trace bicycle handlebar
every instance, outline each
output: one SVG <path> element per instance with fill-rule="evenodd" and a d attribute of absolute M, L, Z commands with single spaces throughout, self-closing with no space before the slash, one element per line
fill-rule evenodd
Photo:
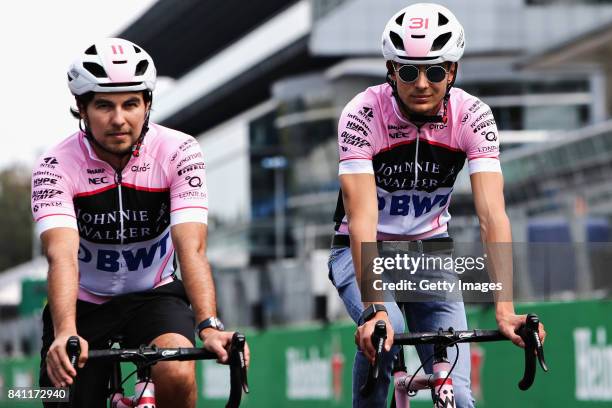
<path fill-rule="evenodd" d="M 376 323 L 372 337 L 372 342 L 376 351 L 376 358 L 374 364 L 369 366 L 368 376 L 368 380 L 360 389 L 361 395 L 366 396 L 371 393 L 379 375 L 379 357 L 382 353 L 383 348 L 387 337 L 386 332 L 386 326 L 385 322 L 381 320 Z"/>
<path fill-rule="evenodd" d="M 94 359 L 118 362 L 131 362 L 141 364 L 153 364 L 159 361 L 176 361 L 197 360 L 218 359 L 215 353 L 202 348 L 159 348 L 154 345 L 151 346 L 142 346 L 137 349 L 121 349 L 91 350 L 88 354 L 88 359 Z M 244 349 L 246 342 L 245 336 L 239 332 L 235 332 L 232 338 L 229 350 L 229 355 L 228 362 L 230 369 L 230 394 L 225 408 L 235 408 L 239 407 L 242 395 L 242 391 L 249 393 L 247 374 L 246 361 L 244 353 Z M 75 339 L 78 347 L 78 338 L 74 336 L 68 339 L 68 345 Z M 72 362 L 73 356 L 69 351 L 69 357 Z"/>
<path fill-rule="evenodd" d="M 450 346 L 457 343 L 487 342 L 509 340 L 499 330 L 481 330 L 455 331 L 450 328 L 446 331 L 394 334 L 394 345 L 404 345 L 435 344 L 443 346 Z M 536 372 L 535 360 L 537 356 L 541 368 L 547 373 L 548 369 L 545 360 L 543 346 L 538 334 L 539 318 L 534 314 L 528 314 L 525 323 L 519 329 L 517 334 L 522 338 L 525 344 L 524 352 L 525 358 L 525 367 L 523 377 L 519 382 L 518 387 L 524 391 L 530 388 L 534 381 Z M 386 323 L 381 320 L 376 323 L 375 330 L 372 336 L 372 341 L 377 350 L 374 364 L 370 366 L 366 383 L 360 389 L 361 395 L 366 396 L 370 394 L 374 387 L 378 378 L 379 370 L 378 363 L 382 353 L 382 348 L 376 347 L 383 335 L 382 345 L 386 336 Z"/>

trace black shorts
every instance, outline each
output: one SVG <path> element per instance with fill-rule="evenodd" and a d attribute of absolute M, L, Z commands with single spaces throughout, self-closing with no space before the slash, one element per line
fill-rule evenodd
<path fill-rule="evenodd" d="M 77 300 L 76 316 L 77 333 L 89 342 L 89 349 L 102 349 L 109 348 L 109 340 L 118 335 L 123 335 L 123 348 L 136 348 L 143 344 L 149 344 L 158 336 L 167 333 L 179 333 L 195 344 L 195 321 L 183 284 L 179 279 L 158 288 L 147 291 L 117 296 L 102 305 Z M 109 363 L 91 362 L 78 372 L 74 389 L 74 407 L 101 408 L 106 407 L 108 383 L 112 367 Z M 54 339 L 54 331 L 50 311 L 47 305 L 43 312 L 43 330 L 39 386 L 52 386 L 47 374 L 45 360 L 47 351 Z M 55 404 L 44 404 L 50 408 Z"/>

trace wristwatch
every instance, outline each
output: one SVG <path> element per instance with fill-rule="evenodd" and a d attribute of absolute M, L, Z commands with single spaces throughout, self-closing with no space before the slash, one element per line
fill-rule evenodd
<path fill-rule="evenodd" d="M 213 316 L 206 319 L 200 322 L 197 326 L 197 334 L 198 334 L 203 330 L 207 328 L 212 328 L 219 331 L 224 331 L 224 326 L 220 319 L 216 317 Z"/>
<path fill-rule="evenodd" d="M 361 324 L 362 324 L 368 321 L 374 317 L 377 312 L 383 311 L 388 314 L 385 306 L 381 304 L 372 304 L 366 308 L 362 313 L 360 318 Z"/>

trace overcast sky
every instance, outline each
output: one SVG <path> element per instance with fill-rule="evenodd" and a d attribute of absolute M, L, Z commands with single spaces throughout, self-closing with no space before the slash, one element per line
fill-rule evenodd
<path fill-rule="evenodd" d="M 73 59 L 97 39 L 116 35 L 148 9 L 156 0 L 107 0 L 103 1 L 81 0 L 19 0 L 0 2 L 0 90 L 0 170 L 18 161 L 29 165 L 48 148 L 77 130 L 77 122 L 69 115 L 69 108 L 74 102 L 66 83 L 66 71 Z"/>

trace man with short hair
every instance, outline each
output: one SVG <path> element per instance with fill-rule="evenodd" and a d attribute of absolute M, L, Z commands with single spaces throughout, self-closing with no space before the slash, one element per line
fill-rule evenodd
<path fill-rule="evenodd" d="M 330 277 L 351 316 L 359 326 L 355 338 L 359 347 L 353 368 L 353 406 L 358 407 L 383 407 L 387 396 L 392 360 L 398 349 L 383 355 L 383 374 L 370 397 L 363 398 L 358 391 L 367 378 L 368 367 L 376 354 L 370 338 L 378 319 L 387 322 L 386 350 L 390 352 L 394 332 L 404 332 L 404 318 L 396 302 L 363 302 L 360 290 L 362 267 L 362 243 L 381 241 L 412 241 L 420 256 L 429 256 L 426 249 L 436 245 L 451 248 L 452 241 L 447 232 L 450 198 L 455 180 L 467 157 L 474 200 L 483 243 L 511 243 L 511 229 L 505 210 L 497 128 L 490 108 L 475 97 L 453 86 L 456 77 L 458 62 L 464 52 L 465 42 L 463 27 L 449 10 L 437 4 L 419 3 L 402 9 L 389 20 L 383 33 L 382 49 L 387 69 L 387 83 L 369 88 L 352 99 L 343 110 L 338 127 L 340 193 L 335 217 L 336 229 L 329 261 Z M 410 331 L 435 331 L 441 328 L 467 329 L 463 302 L 432 300 L 404 303 Z M 474 402 L 469 388 L 470 358 L 468 344 L 461 344 L 458 363 L 452 374 L 455 404 L 459 408 L 472 407 Z M 496 317 L 500 331 L 519 346 L 523 342 L 514 332 L 525 320 L 525 316 L 516 316 L 511 298 L 496 302 Z M 431 346 L 419 346 L 418 351 L 427 371 L 431 373 Z M 452 362 L 456 358 L 455 350 L 451 347 L 448 358 Z M 540 337 L 545 337 L 541 326 Z"/>
<path fill-rule="evenodd" d="M 156 72 L 153 60 L 141 47 L 122 39 L 110 38 L 95 42 L 72 64 L 68 72 L 68 85 L 76 100 L 80 130 L 46 152 L 33 171 L 32 190 L 32 211 L 48 263 L 48 304 L 43 313 L 43 340 L 40 386 L 67 386 L 75 382 L 75 407 L 105 407 L 110 365 L 93 361 L 86 364 L 88 349 L 108 348 L 110 338 L 122 335 L 124 347 L 136 348 L 143 344 L 154 344 L 160 347 L 193 347 L 195 326 L 205 348 L 216 353 L 220 362 L 227 362 L 232 332 L 226 332 L 217 316 L 214 284 L 206 254 L 208 200 L 205 179 L 205 166 L 198 142 L 189 135 L 149 122 Z M 195 362 L 159 362 L 151 368 L 158 407 L 194 407 L 196 401 Z M 68 337 L 79 336 L 81 351 L 78 374 L 70 365 L 66 352 Z M 176 275 L 175 257 L 181 267 L 182 282 Z"/>

